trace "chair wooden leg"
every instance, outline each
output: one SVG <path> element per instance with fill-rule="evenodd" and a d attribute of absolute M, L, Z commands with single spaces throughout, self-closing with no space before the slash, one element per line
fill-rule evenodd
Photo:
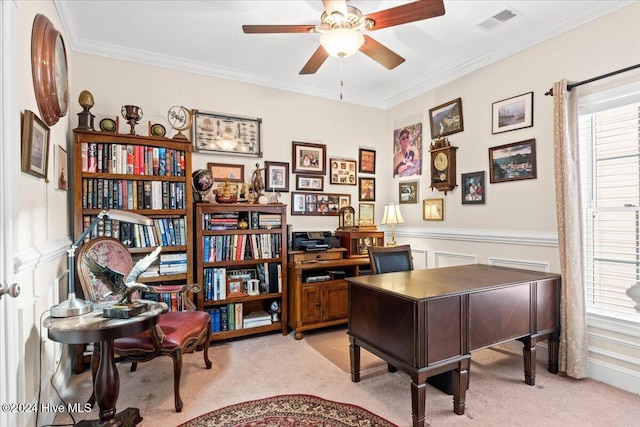
<path fill-rule="evenodd" d="M 182 365 L 182 351 L 179 347 L 176 350 L 171 352 L 170 355 L 173 360 L 174 368 L 174 394 L 175 406 L 176 412 L 182 412 L 183 404 L 180 394 L 180 384 Z"/>
<path fill-rule="evenodd" d="M 130 370 L 131 372 L 135 372 L 137 368 L 137 362 L 132 362 L 131 365 Z"/>
<path fill-rule="evenodd" d="M 212 363 L 209 358 L 208 354 L 210 341 L 211 329 L 210 323 L 209 321 L 206 332 L 206 336 L 204 340 L 203 348 L 203 352 L 206 369 L 211 369 L 212 365 Z"/>

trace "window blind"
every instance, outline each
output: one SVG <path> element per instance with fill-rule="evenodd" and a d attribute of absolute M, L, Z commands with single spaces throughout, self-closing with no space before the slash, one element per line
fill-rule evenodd
<path fill-rule="evenodd" d="M 640 321 L 634 307 L 636 303 L 626 295 L 626 290 L 640 281 L 640 112 L 639 87 L 602 93 L 581 99 L 579 103 L 579 124 L 583 225 L 585 294 L 587 310 L 615 317 Z"/>

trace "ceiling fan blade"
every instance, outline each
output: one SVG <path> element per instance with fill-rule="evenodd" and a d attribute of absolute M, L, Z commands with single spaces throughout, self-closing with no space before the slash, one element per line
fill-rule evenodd
<path fill-rule="evenodd" d="M 369 14 L 365 17 L 374 21 L 374 26 L 370 30 L 376 30 L 426 19 L 438 16 L 445 15 L 445 10 L 443 0 L 421 0 Z"/>
<path fill-rule="evenodd" d="M 365 43 L 360 47 L 360 51 L 390 70 L 393 69 L 405 61 L 405 59 L 388 48 L 367 35 L 364 35 Z"/>
<path fill-rule="evenodd" d="M 277 33 L 308 33 L 310 28 L 311 29 L 316 26 L 311 24 L 309 25 L 242 25 L 243 32 L 247 34 Z"/>
<path fill-rule="evenodd" d="M 314 74 L 320 67 L 325 61 L 329 55 L 321 45 L 318 48 L 311 57 L 299 73 L 299 74 L 303 75 L 308 74 Z"/>
<path fill-rule="evenodd" d="M 333 12 L 338 12 L 342 14 L 346 18 L 348 14 L 346 0 L 323 0 L 323 5 L 326 12 L 329 17 Z"/>

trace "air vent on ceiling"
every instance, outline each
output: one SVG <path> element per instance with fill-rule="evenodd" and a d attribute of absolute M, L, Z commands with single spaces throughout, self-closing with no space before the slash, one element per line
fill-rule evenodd
<path fill-rule="evenodd" d="M 520 15 L 511 9 L 506 9 L 479 23 L 478 26 L 487 31 L 491 30 L 497 26 L 519 16 Z"/>

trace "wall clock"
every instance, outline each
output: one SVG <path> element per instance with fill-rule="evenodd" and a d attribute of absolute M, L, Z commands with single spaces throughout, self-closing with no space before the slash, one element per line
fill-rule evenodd
<path fill-rule="evenodd" d="M 49 126 L 57 123 L 60 118 L 66 115 L 68 108 L 68 74 L 66 48 L 61 34 L 55 28 L 51 21 L 45 15 L 39 14 L 35 17 L 32 29 L 31 57 L 33 82 L 36 100 L 40 114 L 44 122 Z"/>
<path fill-rule="evenodd" d="M 431 188 L 446 192 L 453 190 L 456 186 L 456 151 L 458 147 L 451 146 L 448 140 L 444 139 L 435 141 L 430 147 L 431 159 Z"/>

